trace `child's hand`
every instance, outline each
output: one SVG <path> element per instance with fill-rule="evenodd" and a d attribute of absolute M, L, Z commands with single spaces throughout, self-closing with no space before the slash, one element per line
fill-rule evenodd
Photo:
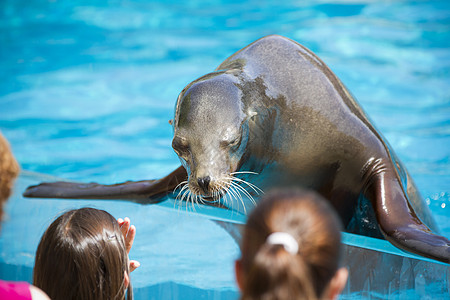
<path fill-rule="evenodd" d="M 123 219 L 120 218 L 117 220 L 120 227 L 125 240 L 125 245 L 128 255 L 130 251 L 134 241 L 136 233 L 136 228 L 134 225 L 130 225 L 130 220 L 127 216 Z M 139 262 L 135 260 L 129 260 L 129 264 L 130 272 L 134 271 L 136 269 L 140 266 Z"/>

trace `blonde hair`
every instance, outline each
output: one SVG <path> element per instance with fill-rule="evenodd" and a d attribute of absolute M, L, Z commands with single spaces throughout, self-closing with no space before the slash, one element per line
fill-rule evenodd
<path fill-rule="evenodd" d="M 268 300 L 305 299 L 317 299 L 321 297 L 339 267 L 341 222 L 337 215 L 327 202 L 316 193 L 298 190 L 279 190 L 266 194 L 250 215 L 244 230 L 240 263 L 244 278 L 241 299 L 247 300 L 260 299 Z M 284 233 L 274 241 L 269 238 L 275 234 Z"/>
<path fill-rule="evenodd" d="M 0 132 L 0 220 L 3 216 L 3 206 L 11 194 L 14 182 L 19 173 L 20 169 L 18 164 L 14 157 L 9 145 L 7 141 Z"/>

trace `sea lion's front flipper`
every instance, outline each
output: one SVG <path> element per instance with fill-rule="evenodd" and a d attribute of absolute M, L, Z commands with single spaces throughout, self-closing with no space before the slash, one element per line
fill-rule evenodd
<path fill-rule="evenodd" d="M 187 179 L 187 174 L 184 168 L 181 166 L 165 177 L 156 180 L 130 181 L 122 183 L 110 185 L 105 185 L 93 183 L 57 182 L 42 183 L 38 185 L 28 187 L 24 194 L 25 197 L 43 198 L 59 198 L 82 199 L 118 199 L 129 200 L 143 204 L 150 204 L 162 201 L 164 196 L 172 192 L 178 184 Z"/>
<path fill-rule="evenodd" d="M 373 174 L 369 180 L 365 194 L 367 198 L 371 200 L 381 230 L 386 239 L 394 245 L 404 250 L 420 255 L 441 261 L 446 263 L 450 263 L 450 241 L 446 238 L 433 233 L 417 216 L 408 201 L 405 191 L 395 173 L 387 168 L 379 168 L 377 172 L 370 172 Z"/>

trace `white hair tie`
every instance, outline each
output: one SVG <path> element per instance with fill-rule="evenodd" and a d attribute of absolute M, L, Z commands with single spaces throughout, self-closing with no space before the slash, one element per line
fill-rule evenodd
<path fill-rule="evenodd" d="M 273 245 L 282 245 L 286 251 L 292 254 L 297 254 L 299 246 L 298 243 L 292 235 L 288 233 L 282 232 L 274 232 L 267 237 L 266 242 L 267 243 Z"/>

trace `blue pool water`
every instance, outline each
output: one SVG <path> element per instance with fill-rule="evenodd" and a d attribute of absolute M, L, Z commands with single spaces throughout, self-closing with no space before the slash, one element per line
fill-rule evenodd
<path fill-rule="evenodd" d="M 450 1 L 252 1 L 62 1 L 2 0 L 0 7 L 0 129 L 10 141 L 16 156 L 24 170 L 75 180 L 108 183 L 161 177 L 180 164 L 170 146 L 172 133 L 168 120 L 173 117 L 173 107 L 178 94 L 186 84 L 213 69 L 238 49 L 267 34 L 281 34 L 302 43 L 320 56 L 349 88 L 390 143 L 413 177 L 437 220 L 443 235 L 450 236 Z M 139 299 L 151 299 L 152 295 L 164 295 L 163 299 L 238 299 L 233 276 L 233 260 L 239 256 L 238 246 L 222 228 L 207 218 L 168 206 L 140 206 L 135 204 L 106 201 L 79 201 L 29 200 L 16 196 L 7 206 L 8 217 L 0 233 L 0 279 L 28 279 L 39 238 L 54 216 L 67 209 L 89 205 L 106 209 L 117 217 L 130 216 L 138 228 L 138 237 L 131 255 L 143 264 L 132 276 Z M 19 180 L 16 192 L 40 178 L 28 173 Z"/>

